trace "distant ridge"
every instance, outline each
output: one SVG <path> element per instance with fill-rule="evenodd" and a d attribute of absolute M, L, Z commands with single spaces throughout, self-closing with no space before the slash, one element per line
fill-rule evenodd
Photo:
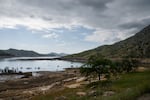
<path fill-rule="evenodd" d="M 86 51 L 76 54 L 70 55 L 63 58 L 65 59 L 86 59 L 93 55 L 99 54 L 105 57 L 110 58 L 122 58 L 126 57 L 139 58 L 150 58 L 150 25 L 149 25 L 133 36 L 127 39 L 116 43 L 112 45 L 105 45 L 97 47 L 97 48 Z"/>
<path fill-rule="evenodd" d="M 11 57 L 36 57 L 49 56 L 55 56 L 59 57 L 60 56 L 64 56 L 68 54 L 60 53 L 56 53 L 42 54 L 38 53 L 34 51 L 24 50 L 19 50 L 11 48 L 7 50 L 0 50 L 0 58 Z"/>
<path fill-rule="evenodd" d="M 46 55 L 49 56 L 66 56 L 68 54 L 62 53 L 58 53 L 52 52 Z"/>
<path fill-rule="evenodd" d="M 14 56 L 10 54 L 5 52 L 2 50 L 0 50 L 0 56 L 1 58 L 6 57 L 11 57 Z"/>
<path fill-rule="evenodd" d="M 24 50 L 20 50 L 9 48 L 11 49 L 5 50 L 3 50 L 4 52 L 12 55 L 16 57 L 37 57 L 42 55 L 33 51 Z"/>

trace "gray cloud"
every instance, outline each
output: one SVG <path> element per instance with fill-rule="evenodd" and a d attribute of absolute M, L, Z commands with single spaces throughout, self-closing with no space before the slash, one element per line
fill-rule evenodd
<path fill-rule="evenodd" d="M 15 18 L 15 20 L 20 19 L 19 21 L 15 22 L 16 21 L 10 22 L 12 23 L 7 26 L 13 25 L 14 23 L 14 26 L 19 23 L 21 24 L 23 23 L 21 18 L 29 18 L 34 20 L 39 19 L 43 20 L 42 21 L 42 25 L 38 25 L 38 27 L 42 27 L 43 29 L 47 28 L 51 28 L 51 26 L 58 26 L 62 27 L 64 25 L 81 25 L 85 27 L 89 27 L 97 30 L 101 29 L 110 31 L 113 30 L 118 30 L 118 32 L 123 32 L 122 34 L 134 34 L 133 33 L 133 31 L 129 31 L 127 31 L 132 29 L 133 28 L 139 30 L 145 26 L 146 25 L 150 24 L 150 0 L 0 0 L 0 23 L 2 24 L 3 23 L 6 27 L 9 22 L 5 22 L 1 20 L 6 17 L 11 19 Z M 27 27 L 31 27 L 30 22 L 29 25 L 26 21 L 26 24 L 22 24 Z M 126 33 L 125 32 L 129 32 L 130 33 Z M 1 24 L 0 27 L 2 26 Z"/>
<path fill-rule="evenodd" d="M 124 23 L 121 25 L 120 26 L 121 28 L 126 29 L 130 29 L 134 28 L 139 29 L 143 28 L 148 25 L 150 24 L 150 17 L 146 18 L 144 18 L 140 20 L 133 20 L 132 22 Z"/>
<path fill-rule="evenodd" d="M 80 4 L 94 8 L 96 10 L 102 10 L 107 9 L 107 5 L 105 4 L 112 2 L 114 0 L 79 0 Z"/>

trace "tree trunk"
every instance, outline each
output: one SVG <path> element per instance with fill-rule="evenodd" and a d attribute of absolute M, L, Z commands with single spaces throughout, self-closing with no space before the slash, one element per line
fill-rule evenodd
<path fill-rule="evenodd" d="M 100 74 L 98 74 L 99 80 L 100 82 Z"/>

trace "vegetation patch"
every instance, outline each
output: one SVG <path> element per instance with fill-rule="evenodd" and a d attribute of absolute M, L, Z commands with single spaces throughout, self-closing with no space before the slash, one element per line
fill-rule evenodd
<path fill-rule="evenodd" d="M 145 93 L 149 93 L 150 91 L 150 84 L 149 86 L 150 80 L 150 71 L 148 70 L 149 71 L 139 72 L 134 72 L 123 74 L 120 75 L 120 79 L 109 81 L 99 81 L 91 83 L 87 85 L 81 86 L 80 88 L 72 89 L 67 88 L 60 90 L 53 90 L 53 92 L 50 92 L 45 95 L 41 95 L 34 98 L 32 99 L 35 100 L 53 100 L 58 99 L 58 97 L 62 98 L 62 97 L 66 99 L 67 100 L 94 100 L 92 99 L 99 100 L 135 100 L 140 96 Z M 81 96 L 77 95 L 77 92 L 85 92 L 86 94 L 85 96 Z M 106 97 L 105 93 L 108 94 Z M 113 94 L 110 94 L 111 93 Z"/>
<path fill-rule="evenodd" d="M 60 91 L 57 91 L 53 90 L 56 92 L 49 93 L 44 96 L 40 96 L 37 98 L 41 98 L 38 100 L 62 100 L 62 96 L 64 100 L 111 100 L 134 100 L 140 96 L 145 93 L 149 93 L 150 91 L 150 84 L 149 86 L 150 80 L 150 70 L 145 71 L 141 72 L 136 72 L 137 66 L 138 66 L 138 62 L 136 60 L 132 59 L 124 59 L 120 62 L 113 62 L 107 59 L 103 58 L 99 56 L 91 56 L 87 63 L 86 64 L 82 66 L 80 70 L 82 75 L 86 76 L 88 80 L 85 81 L 90 83 L 89 84 L 83 85 L 74 89 L 71 89 L 65 88 Z"/>

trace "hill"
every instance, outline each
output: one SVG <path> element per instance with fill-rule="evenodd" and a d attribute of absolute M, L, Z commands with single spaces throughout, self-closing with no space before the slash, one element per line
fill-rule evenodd
<path fill-rule="evenodd" d="M 13 48 L 6 50 L 0 50 L 0 58 L 9 57 L 37 57 L 48 56 L 52 57 L 50 56 L 57 56 L 57 57 L 61 56 L 65 56 L 67 54 L 61 53 L 54 53 L 54 52 L 47 54 L 41 54 L 34 51 L 23 50 L 11 49 Z"/>
<path fill-rule="evenodd" d="M 37 57 L 42 55 L 33 51 L 21 50 L 13 49 L 9 49 L 7 50 L 3 50 L 3 52 L 10 54 L 16 57 Z"/>
<path fill-rule="evenodd" d="M 46 55 L 49 56 L 62 56 L 60 57 L 65 56 L 68 54 L 62 53 L 58 53 L 52 52 Z"/>
<path fill-rule="evenodd" d="M 6 57 L 11 57 L 14 56 L 10 54 L 5 52 L 2 50 L 0 50 L 0 56 L 1 58 Z"/>
<path fill-rule="evenodd" d="M 94 49 L 86 51 L 76 54 L 70 55 L 63 58 L 65 59 L 86 59 L 93 55 L 99 54 L 107 58 L 121 58 L 131 56 L 129 57 L 138 58 L 150 58 L 150 51 L 149 53 L 150 49 L 150 25 L 146 27 L 139 32 L 137 33 L 133 36 L 127 39 L 116 43 L 112 45 L 108 45 L 100 46 Z"/>

